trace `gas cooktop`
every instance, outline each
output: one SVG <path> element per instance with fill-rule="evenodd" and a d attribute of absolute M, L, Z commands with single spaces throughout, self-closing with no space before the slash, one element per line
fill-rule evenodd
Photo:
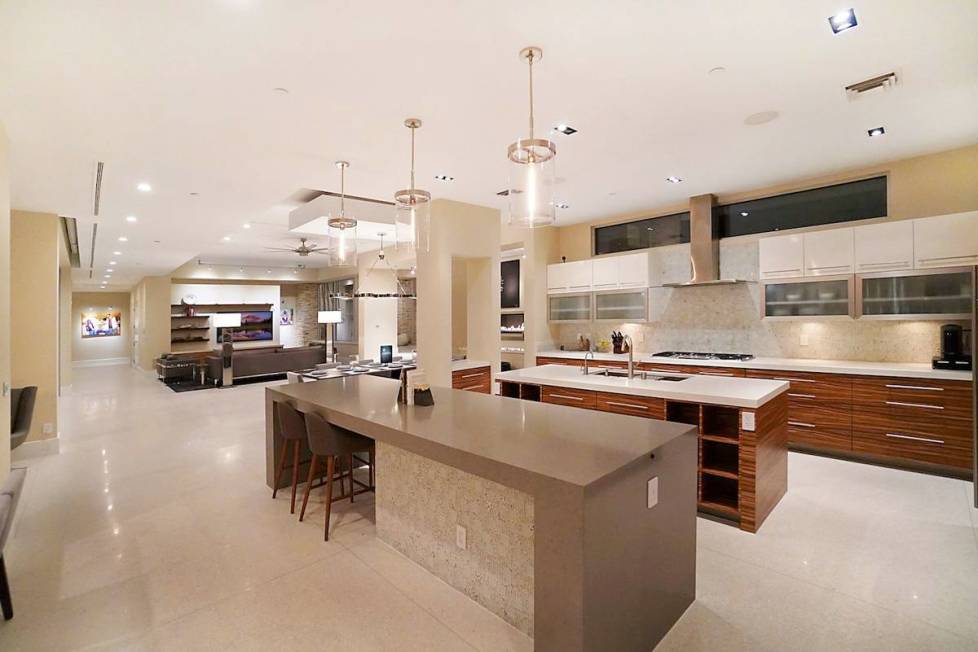
<path fill-rule="evenodd" d="M 661 357 L 681 359 L 704 360 L 745 361 L 755 358 L 752 354 L 726 353 L 685 352 L 674 351 L 668 351 L 652 354 L 656 357 Z"/>

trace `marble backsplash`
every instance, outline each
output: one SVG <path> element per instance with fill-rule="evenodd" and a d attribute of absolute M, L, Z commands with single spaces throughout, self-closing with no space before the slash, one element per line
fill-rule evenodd
<path fill-rule="evenodd" d="M 760 303 L 763 286 L 755 281 L 740 284 L 676 288 L 654 288 L 650 290 L 651 322 L 634 324 L 605 322 L 563 324 L 551 329 L 557 344 L 575 349 L 579 333 L 593 342 L 608 338 L 611 330 L 619 330 L 632 336 L 637 352 L 646 353 L 669 350 L 752 353 L 756 356 L 894 362 L 929 362 L 939 351 L 941 321 L 833 320 L 789 321 L 761 320 Z M 721 241 L 721 276 L 725 278 L 757 279 L 757 241 L 750 240 L 731 244 Z M 674 259 L 687 255 L 683 250 L 665 248 L 660 261 L 666 268 L 677 265 Z"/>

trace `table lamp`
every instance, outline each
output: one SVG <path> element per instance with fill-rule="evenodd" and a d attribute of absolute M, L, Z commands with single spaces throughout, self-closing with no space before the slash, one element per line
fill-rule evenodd
<path fill-rule="evenodd" d="M 333 325 L 332 338 L 324 337 L 324 347 L 326 354 L 326 360 L 329 361 L 329 353 L 328 340 L 330 339 L 334 342 L 333 353 L 333 362 L 336 362 L 335 343 L 335 324 L 342 322 L 342 318 L 341 311 L 335 310 L 327 310 L 325 311 L 318 311 L 317 320 L 319 324 L 329 324 Z"/>

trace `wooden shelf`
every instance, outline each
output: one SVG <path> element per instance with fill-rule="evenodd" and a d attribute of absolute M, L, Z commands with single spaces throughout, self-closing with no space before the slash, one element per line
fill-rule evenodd
<path fill-rule="evenodd" d="M 703 467 L 701 470 L 702 472 L 707 474 L 730 479 L 737 480 L 739 477 L 737 473 L 713 468 Z"/>
<path fill-rule="evenodd" d="M 720 512 L 735 518 L 739 518 L 739 511 L 736 506 L 734 506 L 727 504 L 700 500 L 699 505 L 700 509 L 707 511 Z"/>
<path fill-rule="evenodd" d="M 739 483 L 737 479 L 725 476 L 703 473 L 700 477 L 700 503 L 708 505 L 718 505 L 727 510 L 739 514 L 738 504 L 739 498 Z"/>
<path fill-rule="evenodd" d="M 739 439 L 735 437 L 716 435 L 703 434 L 699 436 L 703 440 L 735 445 L 739 445 Z"/>
<path fill-rule="evenodd" d="M 171 344 L 182 343 L 191 343 L 210 342 L 209 338 L 202 338 L 189 338 L 171 339 Z"/>

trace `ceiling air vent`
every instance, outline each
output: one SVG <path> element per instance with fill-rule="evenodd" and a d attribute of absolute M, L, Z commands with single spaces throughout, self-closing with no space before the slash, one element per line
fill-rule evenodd
<path fill-rule="evenodd" d="M 506 197 L 512 194 L 521 194 L 522 191 L 514 189 L 506 189 L 495 193 L 499 196 Z"/>
<path fill-rule="evenodd" d="M 100 210 L 100 204 L 102 180 L 104 167 L 104 162 L 98 161 L 95 168 L 93 186 L 93 216 L 98 217 Z"/>
<path fill-rule="evenodd" d="M 878 91 L 883 91 L 892 89 L 898 82 L 898 77 L 896 72 L 891 72 L 886 74 L 878 76 L 848 85 L 844 89 L 847 98 L 851 101 L 873 94 Z"/>

